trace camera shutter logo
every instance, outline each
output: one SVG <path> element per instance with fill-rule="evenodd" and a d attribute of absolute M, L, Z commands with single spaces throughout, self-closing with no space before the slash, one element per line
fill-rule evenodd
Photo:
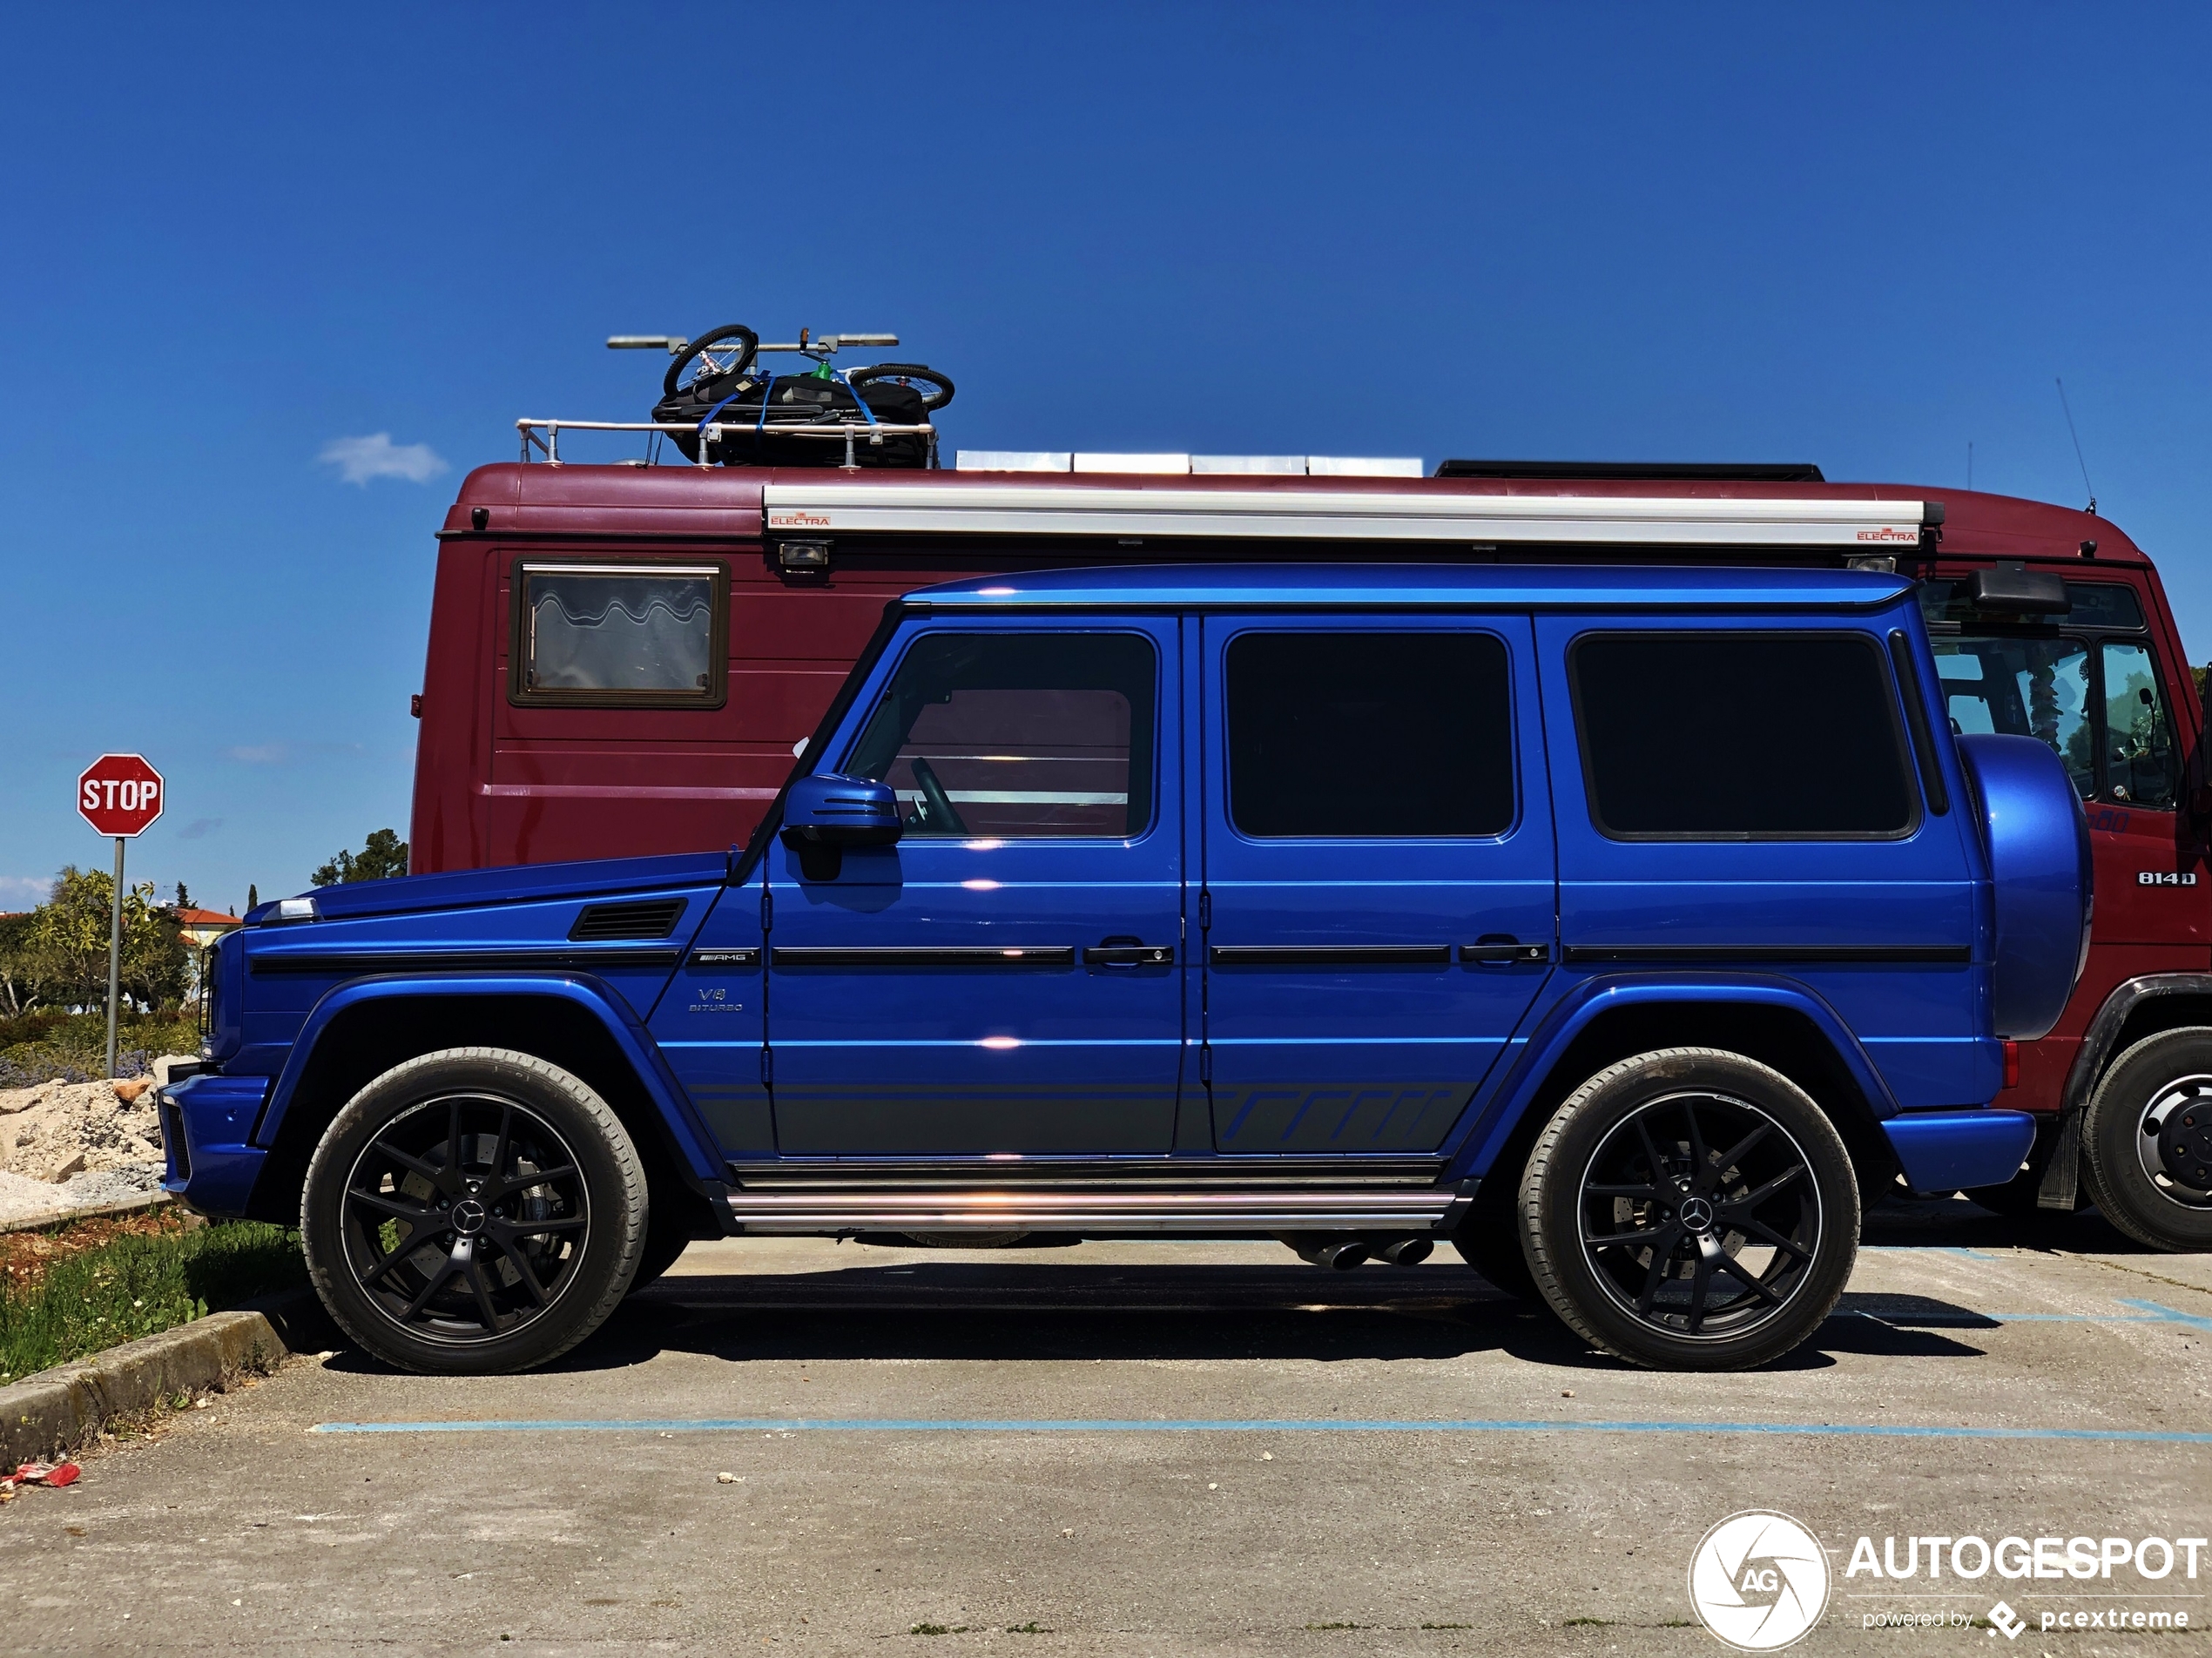
<path fill-rule="evenodd" d="M 1829 1564 L 1819 1541 L 1804 1526 L 1787 1516 L 1765 1511 L 1746 1511 L 1724 1519 L 1706 1533 L 1693 1554 L 1689 1574 L 1689 1594 L 1700 1619 L 1710 1632 L 1734 1648 L 1756 1652 L 1777 1651 L 1798 1641 L 1822 1620 L 1831 1592 Z"/>

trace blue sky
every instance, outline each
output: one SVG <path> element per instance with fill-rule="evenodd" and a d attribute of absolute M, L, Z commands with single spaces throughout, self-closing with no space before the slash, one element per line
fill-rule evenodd
<path fill-rule="evenodd" d="M 171 779 L 168 816 L 133 847 L 132 870 L 220 907 L 300 888 L 316 863 L 385 824 L 405 831 L 435 527 L 469 466 L 512 457 L 516 415 L 643 418 L 663 361 L 601 348 L 609 332 L 892 330 L 961 384 L 944 426 L 958 447 L 1817 461 L 1831 476 L 1962 486 L 1972 441 L 1977 486 L 2078 504 L 2085 493 L 2052 381 L 2063 374 L 2102 509 L 2159 557 L 2196 659 L 2212 650 L 2206 477 L 2212 12 L 2174 7 L 886 6 L 15 9 L 0 53 L 0 136 L 10 161 L 0 255 L 0 586 L 7 597 L 6 715 L 0 718 L 0 909 L 26 904 L 61 864 L 109 855 L 71 809 L 71 780 L 103 748 L 141 749 Z"/>

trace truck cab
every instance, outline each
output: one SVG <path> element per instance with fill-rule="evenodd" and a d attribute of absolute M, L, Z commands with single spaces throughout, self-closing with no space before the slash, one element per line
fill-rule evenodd
<path fill-rule="evenodd" d="M 1318 1264 L 1416 1259 L 1447 1240 L 1495 1284 L 1541 1301 L 1596 1345 L 1650 1366 L 1732 1369 L 1786 1353 L 1827 1317 L 1850 1274 L 1864 1192 L 1993 1184 L 2027 1156 L 2034 1119 L 1998 1106 L 2012 1043 L 2041 1036 L 2067 1005 L 2089 926 L 2090 851 L 2080 798 L 2058 753 L 2034 736 L 1955 731 L 1913 582 L 1878 570 L 1197 563 L 984 576 L 894 598 L 746 844 L 722 853 L 441 873 L 334 889 L 262 907 L 219 949 L 210 1068 L 165 1093 L 173 1189 L 212 1212 L 299 1218 L 318 1291 L 363 1346 L 410 1369 L 474 1372 L 537 1365 L 576 1343 L 695 1235 L 865 1234 L 1277 1237 Z"/>

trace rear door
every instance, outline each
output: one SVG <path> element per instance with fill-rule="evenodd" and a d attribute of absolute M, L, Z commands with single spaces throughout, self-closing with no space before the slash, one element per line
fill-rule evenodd
<path fill-rule="evenodd" d="M 1204 1068 L 1217 1150 L 1229 1154 L 1341 1154 L 1433 1152 L 1500 1056 L 1549 970 L 1554 933 L 1554 856 L 1528 619 L 1520 617 L 1207 617 L 1203 637 Z"/>
<path fill-rule="evenodd" d="M 1929 677 L 1901 606 L 1878 615 L 1544 616 L 1537 623 L 1548 676 L 1545 703 L 1559 830 L 1563 970 L 1578 975 L 1689 969 L 1787 976 L 1810 986 L 1841 1014 L 1905 1108 L 1985 1103 L 1998 1086 L 1993 1047 L 1978 1024 L 1973 985 L 1980 903 L 1970 811 L 1949 798 L 1939 813 L 1922 796 L 1892 661 L 1899 649 Z"/>

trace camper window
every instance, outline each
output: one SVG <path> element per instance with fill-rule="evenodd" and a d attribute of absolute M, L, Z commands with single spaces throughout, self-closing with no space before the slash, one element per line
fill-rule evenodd
<path fill-rule="evenodd" d="M 519 704 L 718 708 L 726 691 L 727 578 L 721 566 L 536 562 L 519 563 L 514 575 L 514 632 L 509 696 Z"/>

